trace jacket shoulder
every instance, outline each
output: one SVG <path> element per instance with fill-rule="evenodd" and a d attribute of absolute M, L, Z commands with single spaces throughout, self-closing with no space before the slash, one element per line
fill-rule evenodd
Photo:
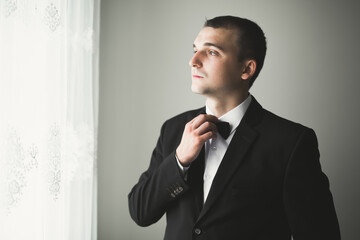
<path fill-rule="evenodd" d="M 275 125 L 279 125 L 286 128 L 303 129 L 308 128 L 300 123 L 287 119 L 271 112 L 265 109 L 264 110 L 264 119 L 267 121 L 269 121 Z"/>
<path fill-rule="evenodd" d="M 277 134 L 289 132 L 302 132 L 309 128 L 299 123 L 281 117 L 262 107 L 257 100 L 253 97 L 252 101 L 247 111 L 244 116 L 244 121 L 250 126 L 267 133 Z"/>
<path fill-rule="evenodd" d="M 264 109 L 263 118 L 262 122 L 258 126 L 258 130 L 266 135 L 272 136 L 273 140 L 278 139 L 278 140 L 282 139 L 290 142 L 295 141 L 304 134 L 308 134 L 312 135 L 316 137 L 314 130 L 297 122 L 281 117 L 269 111 Z"/>

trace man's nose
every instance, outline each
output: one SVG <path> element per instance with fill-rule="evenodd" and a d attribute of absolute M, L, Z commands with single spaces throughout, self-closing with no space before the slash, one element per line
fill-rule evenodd
<path fill-rule="evenodd" d="M 201 58 L 200 53 L 201 52 L 195 52 L 191 59 L 190 59 L 189 63 L 190 67 L 193 67 L 198 68 L 202 66 Z"/>

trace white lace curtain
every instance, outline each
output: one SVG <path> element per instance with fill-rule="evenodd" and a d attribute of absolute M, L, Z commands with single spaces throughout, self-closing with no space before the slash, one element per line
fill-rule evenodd
<path fill-rule="evenodd" d="M 96 153 L 98 85 L 98 66 L 99 0 L 0 0 L 0 239 L 9 240 L 81 240 L 96 239 Z"/>

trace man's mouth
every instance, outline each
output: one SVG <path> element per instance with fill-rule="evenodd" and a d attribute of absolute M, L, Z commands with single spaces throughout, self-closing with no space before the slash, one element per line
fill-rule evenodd
<path fill-rule="evenodd" d="M 195 78 L 203 78 L 203 76 L 197 75 L 191 75 Z"/>

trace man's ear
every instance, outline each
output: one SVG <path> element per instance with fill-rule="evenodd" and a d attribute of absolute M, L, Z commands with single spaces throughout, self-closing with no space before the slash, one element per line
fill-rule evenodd
<path fill-rule="evenodd" d="M 254 74 L 256 70 L 256 61 L 252 59 L 251 59 L 244 61 L 243 71 L 241 77 L 243 80 L 247 80 L 251 79 L 251 78 Z"/>

